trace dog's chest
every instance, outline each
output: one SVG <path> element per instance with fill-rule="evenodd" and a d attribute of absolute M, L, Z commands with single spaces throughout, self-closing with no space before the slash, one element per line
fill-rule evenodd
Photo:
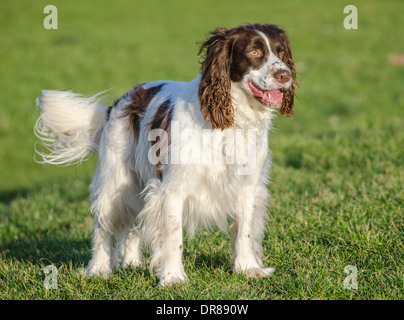
<path fill-rule="evenodd" d="M 227 165 L 218 165 L 214 166 L 205 166 L 199 169 L 204 170 L 204 174 L 195 179 L 189 187 L 189 194 L 185 201 L 184 220 L 184 225 L 192 235 L 198 227 L 207 227 L 215 225 L 222 230 L 226 230 L 228 221 L 228 217 L 233 215 L 237 207 L 238 197 L 242 189 L 242 183 L 243 177 L 234 173 L 234 168 Z"/>

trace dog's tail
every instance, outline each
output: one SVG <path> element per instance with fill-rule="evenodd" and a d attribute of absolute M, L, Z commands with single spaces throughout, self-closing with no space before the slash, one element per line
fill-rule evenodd
<path fill-rule="evenodd" d="M 41 114 L 34 128 L 35 134 L 41 141 L 42 147 L 45 151 L 38 150 L 37 143 L 35 149 L 42 159 L 40 160 L 34 159 L 40 163 L 49 163 L 59 165 L 68 165 L 82 162 L 86 157 L 95 152 L 97 152 L 102 132 L 107 122 L 108 108 L 101 106 L 100 94 L 87 98 L 69 91 L 63 91 L 43 90 L 41 95 L 37 100 L 37 104 L 41 109 Z"/>

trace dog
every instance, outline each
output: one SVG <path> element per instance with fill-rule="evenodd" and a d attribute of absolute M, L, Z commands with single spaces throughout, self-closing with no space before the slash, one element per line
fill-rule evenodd
<path fill-rule="evenodd" d="M 142 246 L 149 250 L 149 266 L 155 271 L 161 286 L 187 282 L 182 260 L 183 246 L 183 227 L 191 237 L 201 227 L 215 226 L 225 232 L 230 230 L 234 271 L 250 277 L 268 277 L 274 272 L 274 268 L 265 267 L 262 262 L 262 241 L 265 231 L 269 193 L 267 187 L 271 158 L 268 142 L 268 135 L 275 117 L 280 114 L 292 117 L 296 82 L 296 73 L 289 40 L 285 31 L 273 24 L 248 24 L 229 29 L 219 28 L 209 34 L 200 47 L 201 66 L 199 75 L 190 82 L 168 81 L 155 81 L 137 84 L 110 107 L 103 106 L 101 94 L 88 98 L 69 91 L 43 90 L 37 102 L 42 112 L 35 126 L 35 132 L 46 149 L 36 150 L 42 158 L 39 162 L 63 165 L 79 163 L 93 153 L 98 153 L 98 162 L 90 189 L 91 211 L 95 219 L 92 241 L 92 257 L 86 270 L 89 276 L 109 276 L 117 267 L 135 267 L 142 264 Z"/>

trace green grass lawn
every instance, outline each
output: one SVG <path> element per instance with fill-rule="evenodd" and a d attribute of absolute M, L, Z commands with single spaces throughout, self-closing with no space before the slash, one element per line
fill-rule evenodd
<path fill-rule="evenodd" d="M 389 54 L 404 54 L 404 5 L 403 1 L 260 1 L 212 1 L 51 1 L 58 8 L 59 30 L 45 30 L 43 9 L 49 1 L 0 1 L 0 300 L 7 299 L 404 299 L 404 216 L 403 212 L 404 152 L 404 67 L 389 64 Z M 88 187 L 93 174 L 96 160 L 95 156 L 79 167 L 56 167 L 34 163 L 34 125 L 39 113 L 34 101 L 42 89 L 72 89 L 88 96 L 109 88 L 107 103 L 119 97 L 136 83 L 160 79 L 191 80 L 198 74 L 197 42 L 204 40 L 208 32 L 219 26 L 232 27 L 247 22 L 275 23 L 288 31 L 300 81 L 294 119 L 278 118 L 270 138 L 273 161 L 270 189 L 269 221 L 263 244 L 266 265 L 277 268 L 270 279 L 251 280 L 232 273 L 229 236 L 216 232 L 203 232 L 184 242 L 184 264 L 190 283 L 162 289 L 146 268 L 121 270 L 107 280 L 84 277 L 80 272 L 90 258 L 92 219 L 89 212 Z M 344 30 L 344 7 L 349 3 L 358 7 L 359 29 Z M 58 271 L 58 289 L 44 289 L 45 266 L 54 264 Z M 358 273 L 357 289 L 344 289 L 344 268 L 349 265 L 356 266 Z"/>

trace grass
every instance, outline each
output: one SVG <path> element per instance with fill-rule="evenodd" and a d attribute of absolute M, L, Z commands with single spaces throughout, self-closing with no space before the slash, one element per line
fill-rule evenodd
<path fill-rule="evenodd" d="M 43 25 L 45 1 L 0 2 L 0 178 L 0 299 L 334 299 L 404 299 L 404 219 L 403 210 L 404 152 L 404 67 L 389 65 L 389 54 L 402 54 L 403 1 L 352 1 L 358 7 L 359 29 L 346 31 L 343 27 L 345 1 L 272 2 L 264 1 L 187 1 L 173 0 L 159 2 L 143 1 L 98 2 L 54 1 L 59 13 L 59 30 L 44 30 Z M 270 189 L 269 223 L 263 243 L 266 265 L 278 269 L 270 279 L 250 280 L 231 272 L 229 235 L 203 232 L 196 237 L 185 241 L 184 261 L 189 284 L 161 289 L 146 268 L 121 270 L 107 280 L 84 278 L 80 272 L 89 260 L 92 219 L 89 213 L 88 188 L 95 166 L 95 157 L 81 166 L 63 168 L 37 164 L 33 161 L 35 137 L 32 129 L 39 113 L 34 101 L 42 89 L 71 89 L 87 95 L 110 88 L 110 101 L 126 92 L 134 83 L 159 79 L 192 80 L 199 70 L 196 42 L 204 39 L 208 31 L 220 26 L 230 27 L 246 22 L 276 23 L 288 31 L 300 79 L 294 119 L 278 118 L 270 138 L 273 161 Z M 349 264 L 358 269 L 358 289 L 344 290 L 344 269 Z M 58 268 L 58 290 L 46 290 L 44 268 L 51 263 Z"/>

